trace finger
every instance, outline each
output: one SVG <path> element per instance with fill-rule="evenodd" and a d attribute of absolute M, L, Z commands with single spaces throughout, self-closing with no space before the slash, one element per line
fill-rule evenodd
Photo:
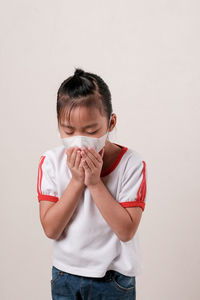
<path fill-rule="evenodd" d="M 93 148 L 88 148 L 88 153 L 92 154 L 96 159 L 99 163 L 102 162 L 102 158 L 100 154 L 96 152 Z"/>
<path fill-rule="evenodd" d="M 65 150 L 65 151 L 67 155 L 67 158 L 70 160 L 71 155 L 74 149 L 74 147 L 71 147 Z"/>
<path fill-rule="evenodd" d="M 79 167 L 80 168 L 84 169 L 84 163 L 82 159 L 81 160 Z"/>
<path fill-rule="evenodd" d="M 96 159 L 89 151 L 85 150 L 86 151 L 82 151 L 82 155 L 85 160 L 87 157 L 88 157 L 90 161 L 92 161 L 93 164 L 92 167 L 98 167 L 98 163 L 97 163 Z"/>
<path fill-rule="evenodd" d="M 71 166 L 71 156 L 74 149 L 74 147 L 70 147 L 72 148 L 68 148 L 66 151 L 67 159 L 67 163 L 70 168 Z"/>
<path fill-rule="evenodd" d="M 75 165 L 76 168 L 78 168 L 81 160 L 81 155 L 79 149 L 76 154 Z"/>
<path fill-rule="evenodd" d="M 85 160 L 87 163 L 87 164 L 89 167 L 91 171 L 95 168 L 96 168 L 96 167 L 91 159 L 87 156 L 85 159 Z"/>
<path fill-rule="evenodd" d="M 84 169 L 90 170 L 90 169 L 87 163 L 86 159 L 82 159 L 81 162 L 82 165 Z"/>
<path fill-rule="evenodd" d="M 75 147 L 71 155 L 71 161 L 70 159 L 71 163 L 71 165 L 73 168 L 75 164 L 77 149 L 79 148 Z"/>
<path fill-rule="evenodd" d="M 90 153 L 86 156 L 89 158 L 89 162 L 93 165 L 91 165 L 94 169 L 94 167 L 97 168 L 99 167 L 99 163 L 94 156 Z"/>

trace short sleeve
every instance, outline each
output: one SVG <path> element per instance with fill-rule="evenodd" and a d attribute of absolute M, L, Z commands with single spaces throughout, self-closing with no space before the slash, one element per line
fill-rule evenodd
<path fill-rule="evenodd" d="M 142 160 L 140 160 L 135 167 L 131 167 L 124 173 L 120 192 L 119 193 L 119 198 L 118 200 L 120 204 L 124 207 L 141 207 L 144 212 L 145 204 L 146 204 L 147 178 L 146 162 Z"/>
<path fill-rule="evenodd" d="M 39 164 L 38 168 L 37 185 L 38 203 L 42 200 L 46 200 L 56 202 L 59 200 L 58 196 L 56 183 L 55 176 L 55 172 L 53 166 L 47 155 L 41 155 Z"/>

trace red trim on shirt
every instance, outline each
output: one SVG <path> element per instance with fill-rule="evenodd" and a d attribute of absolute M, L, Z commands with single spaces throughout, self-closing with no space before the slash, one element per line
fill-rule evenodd
<path fill-rule="evenodd" d="M 41 157 L 38 169 L 37 186 L 38 198 L 38 202 L 42 200 L 46 200 L 56 202 L 60 199 L 59 198 L 55 196 L 50 195 L 46 195 L 42 194 L 41 189 L 42 178 L 43 174 L 42 169 L 42 165 L 46 156 L 41 156 Z"/>
<path fill-rule="evenodd" d="M 137 193 L 137 197 L 135 201 L 143 201 L 143 203 L 145 198 L 146 192 L 146 164 L 144 160 L 143 162 L 143 166 L 144 164 L 143 171 L 143 178 Z"/>
<path fill-rule="evenodd" d="M 44 161 L 45 157 L 46 156 L 41 156 L 39 165 L 38 170 L 37 185 L 37 190 L 38 194 L 41 194 L 41 187 L 42 173 L 42 165 Z"/>
<path fill-rule="evenodd" d="M 123 156 L 128 149 L 127 147 L 120 145 L 116 143 L 113 144 L 120 146 L 121 147 L 121 151 L 119 153 L 117 157 L 111 165 L 111 166 L 106 169 L 101 171 L 101 173 L 100 177 L 103 177 L 109 174 L 116 168 L 120 161 Z"/>
<path fill-rule="evenodd" d="M 127 207 L 139 207 L 137 206 L 141 207 L 144 212 L 145 204 L 145 202 L 141 201 L 127 201 L 129 202 L 125 202 L 119 203 L 121 206 L 126 208 Z"/>
<path fill-rule="evenodd" d="M 56 202 L 60 199 L 58 197 L 49 195 L 39 194 L 38 197 L 38 201 L 44 200 L 53 201 L 51 202 Z"/>
<path fill-rule="evenodd" d="M 143 171 L 143 176 L 142 181 L 138 190 L 136 200 L 132 201 L 124 202 L 119 203 L 124 207 L 134 207 L 138 206 L 142 208 L 144 212 L 145 205 L 146 187 L 146 164 L 144 160 L 143 162 L 143 166 L 144 164 Z"/>

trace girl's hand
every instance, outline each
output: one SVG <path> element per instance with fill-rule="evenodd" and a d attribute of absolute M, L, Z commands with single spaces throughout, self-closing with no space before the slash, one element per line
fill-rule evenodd
<path fill-rule="evenodd" d="M 73 180 L 79 183 L 84 185 L 84 179 L 85 175 L 84 173 L 84 169 L 81 165 L 80 163 L 81 161 L 81 154 L 79 149 L 78 151 L 78 147 L 71 147 L 65 150 L 65 151 L 67 155 L 67 164 L 71 171 Z"/>
<path fill-rule="evenodd" d="M 104 148 L 98 153 L 92 148 L 88 148 L 83 151 L 81 151 L 82 158 L 81 160 L 81 164 L 83 167 L 85 171 L 85 178 L 84 182 L 87 187 L 97 184 L 100 180 L 100 176 L 102 168 L 103 162 Z"/>

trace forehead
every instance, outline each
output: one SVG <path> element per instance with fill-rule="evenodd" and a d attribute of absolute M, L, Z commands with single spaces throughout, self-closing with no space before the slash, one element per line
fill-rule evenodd
<path fill-rule="evenodd" d="M 60 122 L 63 125 L 70 125 L 75 127 L 80 125 L 82 126 L 87 125 L 91 123 L 100 123 L 105 122 L 105 120 L 106 118 L 102 116 L 97 108 L 89 108 L 82 106 L 78 106 L 80 107 L 73 108 L 70 113 L 70 121 L 68 117 L 69 110 L 67 108 L 65 111 Z"/>

